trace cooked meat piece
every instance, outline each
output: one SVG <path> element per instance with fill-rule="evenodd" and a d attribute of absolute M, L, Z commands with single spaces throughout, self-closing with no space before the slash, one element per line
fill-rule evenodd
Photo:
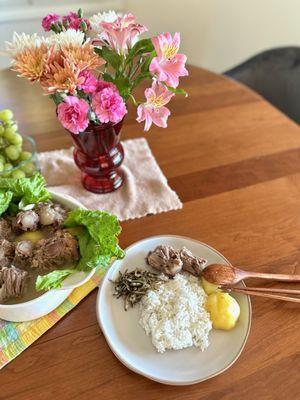
<path fill-rule="evenodd" d="M 4 267 L 0 268 L 0 301 L 6 300 L 10 298 L 18 297 L 22 294 L 25 287 L 28 272 L 19 269 L 12 266 L 10 267 Z"/>
<path fill-rule="evenodd" d="M 156 247 L 154 251 L 150 252 L 147 257 L 147 261 L 150 266 L 161 271 L 167 275 L 172 277 L 176 275 L 177 273 L 181 271 L 182 267 L 182 261 L 179 256 L 178 252 L 170 246 L 166 245 L 161 245 Z"/>
<path fill-rule="evenodd" d="M 8 267 L 11 263 L 14 256 L 14 244 L 5 239 L 1 239 L 0 242 L 0 268 L 3 267 Z"/>
<path fill-rule="evenodd" d="M 39 220 L 39 216 L 36 212 L 32 210 L 27 210 L 29 211 L 23 211 L 18 213 L 14 219 L 13 222 L 13 229 L 16 231 L 22 230 L 23 231 L 36 231 Z"/>
<path fill-rule="evenodd" d="M 38 213 L 40 221 L 40 224 L 45 226 L 50 225 L 54 225 L 58 226 L 63 222 L 67 215 L 67 212 L 61 205 L 52 203 L 53 202 L 46 202 L 44 203 L 39 203 L 36 209 L 37 214 Z"/>
<path fill-rule="evenodd" d="M 15 249 L 15 255 L 12 264 L 17 267 L 22 268 L 30 267 L 31 265 L 33 253 L 34 245 L 31 241 L 25 240 L 24 240 L 17 243 Z"/>
<path fill-rule="evenodd" d="M 9 222 L 3 218 L 1 218 L 0 221 L 0 239 L 3 239 L 10 240 L 12 235 L 12 230 L 11 226 Z"/>
<path fill-rule="evenodd" d="M 57 230 L 54 235 L 49 238 L 39 240 L 34 249 L 33 256 L 33 260 L 31 265 L 33 268 L 50 269 L 55 268 L 61 266 L 65 266 L 70 263 L 79 259 L 78 244 L 77 240 L 70 234 L 66 231 L 61 230 Z"/>
<path fill-rule="evenodd" d="M 182 269 L 196 276 L 200 276 L 203 269 L 207 262 L 208 261 L 200 257 L 195 257 L 192 253 L 191 251 L 184 247 L 183 247 L 179 254 L 180 257 L 183 263 L 183 265 Z"/>

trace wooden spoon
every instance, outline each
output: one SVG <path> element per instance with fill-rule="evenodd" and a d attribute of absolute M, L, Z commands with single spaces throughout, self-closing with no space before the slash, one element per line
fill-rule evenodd
<path fill-rule="evenodd" d="M 211 264 L 202 270 L 202 275 L 204 279 L 211 283 L 218 285 L 233 285 L 239 282 L 248 278 L 256 278 L 277 281 L 296 282 L 300 282 L 300 275 L 290 274 L 258 273 L 260 272 L 245 271 L 241 269 L 231 266 L 223 264 Z"/>

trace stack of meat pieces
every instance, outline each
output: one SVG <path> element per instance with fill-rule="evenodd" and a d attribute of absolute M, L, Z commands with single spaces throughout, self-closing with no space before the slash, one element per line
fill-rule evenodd
<path fill-rule="evenodd" d="M 154 251 L 149 252 L 147 259 L 148 264 L 154 268 L 161 271 L 168 276 L 173 277 L 182 270 L 190 273 L 196 276 L 200 276 L 202 271 L 208 261 L 200 257 L 195 257 L 188 249 L 184 247 L 179 251 L 177 251 L 172 247 L 168 245 L 160 245 L 155 248 Z"/>
<path fill-rule="evenodd" d="M 40 271 L 48 271 L 58 267 L 65 266 L 79 259 L 78 242 L 70 233 L 60 227 L 68 212 L 59 205 L 49 202 L 45 203 L 39 203 L 34 209 L 20 212 L 12 219 L 0 218 L 0 300 L 11 297 L 16 297 L 21 295 L 30 269 L 34 268 Z M 29 240 L 21 240 L 13 241 L 17 236 L 27 231 L 35 231 L 40 230 L 46 236 L 35 243 Z"/>

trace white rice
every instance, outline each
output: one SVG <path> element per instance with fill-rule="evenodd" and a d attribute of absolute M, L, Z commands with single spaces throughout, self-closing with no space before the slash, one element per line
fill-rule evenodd
<path fill-rule="evenodd" d="M 148 336 L 151 336 L 152 342 L 158 352 L 163 353 L 167 349 L 173 349 L 177 350 L 193 346 L 199 347 L 203 351 L 208 347 L 209 343 L 208 337 L 212 326 L 208 313 L 204 308 L 204 303 L 207 297 L 197 278 L 188 274 L 177 274 L 174 279 L 170 279 L 167 283 L 161 284 L 158 289 L 148 291 L 141 301 L 141 315 L 139 323 L 143 328 Z"/>

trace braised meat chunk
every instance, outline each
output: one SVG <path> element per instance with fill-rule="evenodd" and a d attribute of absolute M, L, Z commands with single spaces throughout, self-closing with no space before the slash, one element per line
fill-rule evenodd
<path fill-rule="evenodd" d="M 191 251 L 184 247 L 180 250 L 179 256 L 183 263 L 183 265 L 182 269 L 196 276 L 200 276 L 202 271 L 204 268 L 207 262 L 208 261 L 200 257 L 195 257 L 192 253 Z"/>
<path fill-rule="evenodd" d="M 43 203 L 39 203 L 37 207 L 36 208 L 36 212 L 37 212 L 39 216 L 40 224 L 44 226 L 52 225 L 59 226 L 65 219 L 67 215 L 67 211 L 60 205 L 55 203 L 49 202 L 45 202 Z"/>
<path fill-rule="evenodd" d="M 22 240 L 17 243 L 15 247 L 15 255 L 12 264 L 17 267 L 22 268 L 30 267 L 32 260 L 34 245 L 31 241 L 27 240 Z"/>
<path fill-rule="evenodd" d="M 33 253 L 33 257 L 31 266 L 34 268 L 39 268 L 47 270 L 58 267 L 67 265 L 79 259 L 78 242 L 71 234 L 66 231 L 62 230 L 57 230 L 51 237 L 38 241 L 34 249 Z"/>
<path fill-rule="evenodd" d="M 1 239 L 0 242 L 0 268 L 3 267 L 8 267 L 11 263 L 13 259 L 14 255 L 14 244 L 5 239 Z"/>
<path fill-rule="evenodd" d="M 167 275 L 171 277 L 175 276 L 179 272 L 181 271 L 183 263 L 180 258 L 179 254 L 175 249 L 170 246 L 166 245 L 161 245 L 156 247 L 154 251 L 150 252 L 147 257 L 147 261 L 150 266 L 156 269 L 161 271 Z"/>
<path fill-rule="evenodd" d="M 35 231 L 37 228 L 39 221 L 39 217 L 37 213 L 35 211 L 31 210 L 26 210 L 28 211 L 22 211 L 18 213 L 14 219 L 12 224 L 15 231 Z"/>
<path fill-rule="evenodd" d="M 21 296 L 24 290 L 26 284 L 26 280 L 28 275 L 28 272 L 19 269 L 13 266 L 9 267 L 4 267 L 0 268 L 0 302 L 7 300 L 7 299 Z"/>
<path fill-rule="evenodd" d="M 0 239 L 3 239 L 10 240 L 12 235 L 12 229 L 10 224 L 6 219 L 2 218 L 0 220 Z"/>

